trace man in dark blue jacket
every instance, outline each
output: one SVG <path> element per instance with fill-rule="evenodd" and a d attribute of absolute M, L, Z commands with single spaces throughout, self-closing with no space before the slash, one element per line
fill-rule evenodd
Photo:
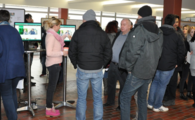
<path fill-rule="evenodd" d="M 23 79 L 25 76 L 25 69 L 23 57 L 24 51 L 22 40 L 17 30 L 11 26 L 10 26 L 8 22 L 10 18 L 10 13 L 6 10 L 0 10 L 0 58 L 0 90 L 2 97 L 5 110 L 8 120 L 17 120 L 17 106 L 18 108 L 17 101 L 16 87 L 17 85 L 19 80 Z M 12 33 L 12 35 L 9 34 Z"/>

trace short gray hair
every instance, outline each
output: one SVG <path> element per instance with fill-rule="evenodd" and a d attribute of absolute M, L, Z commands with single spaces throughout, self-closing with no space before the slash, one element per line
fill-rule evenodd
<path fill-rule="evenodd" d="M 131 26 L 132 21 L 131 23 L 130 19 L 126 18 L 123 18 L 122 21 L 125 20 L 127 20 Z"/>

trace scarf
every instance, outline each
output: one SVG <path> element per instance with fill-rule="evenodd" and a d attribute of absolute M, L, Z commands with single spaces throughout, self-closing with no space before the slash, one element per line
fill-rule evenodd
<path fill-rule="evenodd" d="M 3 22 L 0 22 L 0 25 L 10 25 L 9 22 L 5 21 L 1 21 Z"/>
<path fill-rule="evenodd" d="M 54 35 L 55 38 L 60 42 L 61 46 L 61 50 L 63 51 L 63 48 L 65 44 L 63 39 L 62 38 L 58 33 L 57 35 L 57 31 L 56 33 L 53 29 L 49 29 L 48 31 L 47 29 L 47 33 L 51 33 L 50 34 Z"/>

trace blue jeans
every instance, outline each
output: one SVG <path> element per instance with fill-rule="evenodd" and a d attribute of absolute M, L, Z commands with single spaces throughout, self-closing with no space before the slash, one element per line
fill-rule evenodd
<path fill-rule="evenodd" d="M 168 71 L 163 71 L 157 70 L 153 81 L 150 88 L 149 96 L 148 100 L 148 104 L 152 106 L 156 109 L 161 107 L 162 105 L 163 98 L 165 93 L 166 88 L 173 74 L 175 69 Z"/>
<path fill-rule="evenodd" d="M 6 115 L 8 119 L 9 120 L 17 120 L 17 111 L 18 105 L 17 100 L 16 87 L 18 83 L 19 80 L 23 78 L 14 78 L 16 79 L 6 80 L 5 81 L 5 82 L 0 84 L 0 91 L 2 96 L 4 108 L 5 108 Z"/>
<path fill-rule="evenodd" d="M 85 113 L 86 115 L 86 99 L 88 87 L 89 81 L 91 81 L 93 96 L 93 100 L 94 100 L 93 104 L 94 108 L 93 110 L 94 120 L 102 120 L 103 118 L 103 111 L 102 94 L 102 83 L 103 75 L 102 71 L 97 73 L 86 73 L 78 69 L 76 74 L 77 78 L 77 87 L 78 97 L 76 109 L 76 119 L 79 120 L 85 120 L 86 118 Z"/>
<path fill-rule="evenodd" d="M 121 101 L 120 105 L 121 111 L 121 120 L 130 120 L 130 105 L 132 96 L 138 91 L 138 120 L 146 120 L 147 118 L 147 106 L 146 102 L 147 94 L 148 85 L 151 81 L 151 79 L 145 80 L 147 79 L 140 79 L 136 77 L 131 74 L 128 74 L 124 87 L 120 96 L 120 101 Z"/>

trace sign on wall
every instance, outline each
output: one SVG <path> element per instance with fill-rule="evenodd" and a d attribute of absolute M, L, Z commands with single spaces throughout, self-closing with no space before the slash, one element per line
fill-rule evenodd
<path fill-rule="evenodd" d="M 25 18 L 25 9 L 21 9 L 7 8 L 0 8 L 1 11 L 2 9 L 5 10 L 9 11 L 10 15 L 10 21 L 9 22 L 11 26 L 14 26 L 14 22 L 24 22 Z"/>

